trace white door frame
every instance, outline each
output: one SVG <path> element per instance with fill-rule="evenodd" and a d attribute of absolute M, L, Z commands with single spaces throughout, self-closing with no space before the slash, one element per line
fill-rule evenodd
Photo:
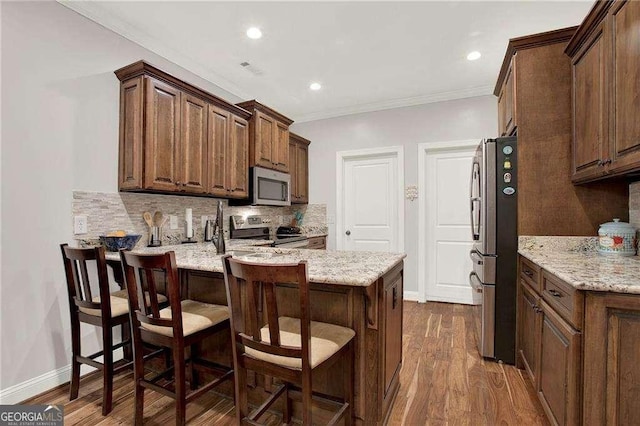
<path fill-rule="evenodd" d="M 343 250 L 343 241 L 340 235 L 343 230 L 344 212 L 344 208 L 342 200 L 344 188 L 344 165 L 345 161 L 353 159 L 370 159 L 378 157 L 386 157 L 395 156 L 397 160 L 398 192 L 397 197 L 398 209 L 398 219 L 397 228 L 399 233 L 398 246 L 398 252 L 404 252 L 404 151 L 402 146 L 392 146 L 390 147 L 375 148 L 343 151 L 337 151 L 336 156 L 336 221 L 335 238 L 337 250 Z"/>
<path fill-rule="evenodd" d="M 426 143 L 422 143 L 418 144 L 418 166 L 419 208 L 418 215 L 419 219 L 418 228 L 418 302 L 425 303 L 427 300 L 426 293 L 427 289 L 426 282 L 426 278 L 427 270 L 426 265 L 427 243 L 429 236 L 426 235 L 427 231 L 426 215 L 427 203 L 427 189 L 424 183 L 426 178 L 426 157 L 428 153 L 435 151 L 446 151 L 454 149 L 467 149 L 476 146 L 480 143 L 481 138 L 480 139 Z"/>

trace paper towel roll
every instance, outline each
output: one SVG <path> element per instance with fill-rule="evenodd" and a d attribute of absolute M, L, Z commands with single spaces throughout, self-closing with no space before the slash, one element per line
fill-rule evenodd
<path fill-rule="evenodd" d="M 188 238 L 192 238 L 193 236 L 192 221 L 192 210 L 191 208 L 187 208 L 185 212 L 186 230 L 186 237 Z"/>

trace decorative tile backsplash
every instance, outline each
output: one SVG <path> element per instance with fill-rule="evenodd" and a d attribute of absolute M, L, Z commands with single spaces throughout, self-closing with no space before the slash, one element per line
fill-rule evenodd
<path fill-rule="evenodd" d="M 201 222 L 201 216 L 207 216 L 214 220 L 219 199 L 211 198 L 122 192 L 118 193 L 110 193 L 73 191 L 72 215 L 87 215 L 88 233 L 73 237 L 81 243 L 94 244 L 100 236 L 116 230 L 123 230 L 130 233 L 143 235 L 136 247 L 145 247 L 149 242 L 149 229 L 142 216 L 146 210 L 153 215 L 158 210 L 166 216 L 176 214 L 178 221 L 178 229 L 172 230 L 168 220 L 162 230 L 162 245 L 177 244 L 185 239 L 185 208 L 191 208 L 193 213 L 193 227 L 194 239 L 202 241 L 204 232 Z M 300 226 L 304 233 L 326 232 L 326 204 L 296 205 L 285 207 L 251 206 L 228 206 L 228 200 L 223 200 L 223 208 L 224 222 L 223 226 L 227 239 L 229 234 L 229 216 L 234 215 L 258 215 L 267 220 L 273 234 L 278 226 L 291 223 L 295 213 L 300 212 L 303 216 Z"/>

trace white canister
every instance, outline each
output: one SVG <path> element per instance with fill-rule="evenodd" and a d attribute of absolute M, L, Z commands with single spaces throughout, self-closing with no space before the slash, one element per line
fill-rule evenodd
<path fill-rule="evenodd" d="M 609 255 L 632 256 L 636 254 L 636 229 L 628 223 L 622 222 L 616 217 L 612 222 L 608 222 L 601 225 L 598 232 L 599 238 L 598 251 L 600 254 Z"/>

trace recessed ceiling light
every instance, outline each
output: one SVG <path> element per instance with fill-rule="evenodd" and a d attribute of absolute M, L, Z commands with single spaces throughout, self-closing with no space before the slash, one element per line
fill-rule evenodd
<path fill-rule="evenodd" d="M 321 89 L 321 84 L 316 82 L 314 82 L 310 84 L 309 88 L 314 91 L 317 91 Z"/>
<path fill-rule="evenodd" d="M 256 27 L 252 27 L 247 30 L 246 34 L 249 38 L 254 39 L 259 39 L 262 37 L 262 33 L 260 29 Z"/>
<path fill-rule="evenodd" d="M 467 56 L 467 58 L 469 61 L 473 61 L 478 59 L 481 57 L 481 53 L 477 51 L 472 51 L 474 52 L 470 52 Z"/>

